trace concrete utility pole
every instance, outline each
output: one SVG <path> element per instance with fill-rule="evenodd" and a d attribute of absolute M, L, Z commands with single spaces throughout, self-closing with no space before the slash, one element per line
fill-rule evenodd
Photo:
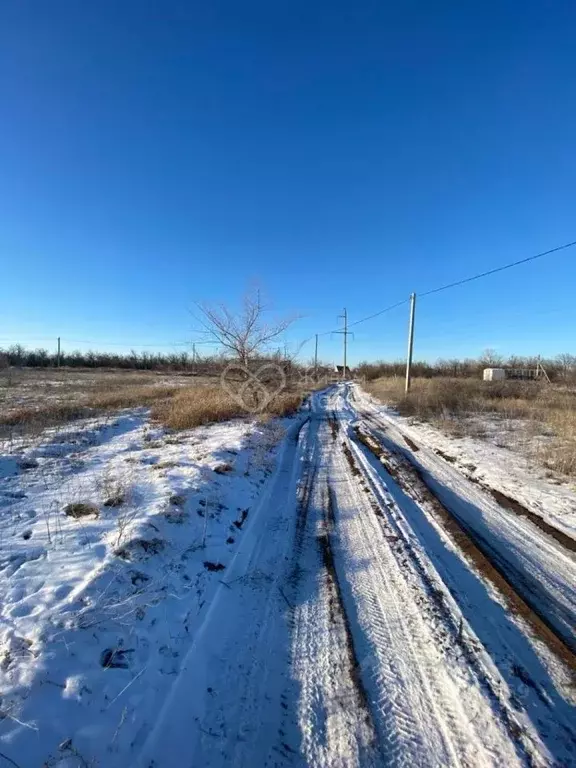
<path fill-rule="evenodd" d="M 412 293 L 410 297 L 410 312 L 409 329 L 408 348 L 406 372 L 405 391 L 407 393 L 409 392 L 411 384 L 411 371 L 413 351 L 414 331 L 415 314 L 416 294 Z"/>
<path fill-rule="evenodd" d="M 338 331 L 343 334 L 344 345 L 343 362 L 344 363 L 342 375 L 342 379 L 345 380 L 347 377 L 347 347 L 348 325 L 347 311 L 345 307 L 342 315 L 338 316 L 338 319 L 343 319 L 344 323 L 344 327 L 343 331 Z"/>
<path fill-rule="evenodd" d="M 61 339 L 62 338 L 58 337 L 57 342 L 57 367 L 60 367 L 61 361 Z"/>
<path fill-rule="evenodd" d="M 314 365 L 314 375 L 315 379 L 317 379 L 318 359 L 318 334 L 315 334 L 315 344 Z"/>

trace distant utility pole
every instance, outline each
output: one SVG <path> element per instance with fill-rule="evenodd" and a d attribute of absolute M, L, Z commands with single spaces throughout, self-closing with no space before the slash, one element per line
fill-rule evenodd
<path fill-rule="evenodd" d="M 337 333 L 342 333 L 344 342 L 343 355 L 343 364 L 342 378 L 344 381 L 347 377 L 347 346 L 348 326 L 348 322 L 347 311 L 344 307 L 343 315 L 339 315 L 337 319 L 343 319 L 344 323 L 344 329 L 341 331 L 337 331 Z"/>
<path fill-rule="evenodd" d="M 317 379 L 318 357 L 318 334 L 315 334 L 315 344 L 314 365 L 314 373 L 315 379 Z"/>
<path fill-rule="evenodd" d="M 192 373 L 196 373 L 196 345 L 194 342 L 192 345 Z"/>
<path fill-rule="evenodd" d="M 61 361 L 61 339 L 62 338 L 58 337 L 57 342 L 57 367 L 60 367 Z"/>
<path fill-rule="evenodd" d="M 409 392 L 411 384 L 411 372 L 413 351 L 414 331 L 415 316 L 416 294 L 412 293 L 410 297 L 410 314 L 409 327 L 408 348 L 406 372 L 405 391 L 407 393 Z"/>

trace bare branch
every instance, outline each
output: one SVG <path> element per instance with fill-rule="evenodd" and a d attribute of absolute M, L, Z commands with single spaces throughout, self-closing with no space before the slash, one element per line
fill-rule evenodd
<path fill-rule="evenodd" d="M 263 314 L 266 310 L 262 303 L 259 289 L 253 289 L 244 296 L 242 308 L 238 314 L 234 314 L 225 305 L 213 306 L 206 304 L 197 304 L 202 315 L 200 322 L 205 331 L 220 345 L 240 361 L 243 365 L 247 365 L 252 357 L 262 354 L 269 343 L 278 337 L 295 321 L 296 317 L 286 318 L 269 323 L 264 322 Z"/>

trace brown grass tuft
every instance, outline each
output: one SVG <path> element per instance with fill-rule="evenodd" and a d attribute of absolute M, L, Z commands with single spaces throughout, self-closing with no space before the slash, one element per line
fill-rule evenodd
<path fill-rule="evenodd" d="M 84 406 L 77 403 L 50 403 L 49 405 L 37 407 L 33 407 L 27 406 L 14 409 L 8 413 L 0 415 L 0 424 L 4 426 L 19 426 L 29 424 L 38 424 L 44 426 L 49 426 L 88 416 L 90 411 Z"/>
<path fill-rule="evenodd" d="M 212 422 L 222 421 L 244 415 L 245 413 L 239 404 L 235 402 L 220 387 L 189 387 L 181 390 L 170 399 L 153 407 L 152 412 L 152 417 L 172 429 L 178 430 L 191 428 Z"/>

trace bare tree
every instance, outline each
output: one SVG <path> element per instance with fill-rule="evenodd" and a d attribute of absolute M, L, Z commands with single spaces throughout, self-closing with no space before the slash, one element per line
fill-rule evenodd
<path fill-rule="evenodd" d="M 503 364 L 504 358 L 492 348 L 486 348 L 483 352 L 479 359 L 482 364 L 486 367 L 499 367 Z"/>
<path fill-rule="evenodd" d="M 576 371 L 576 356 L 568 353 L 558 354 L 555 361 L 560 370 L 561 377 L 568 380 Z"/>
<path fill-rule="evenodd" d="M 264 353 L 271 342 L 279 337 L 295 320 L 294 316 L 270 322 L 266 322 L 264 314 L 268 309 L 262 304 L 259 289 L 253 289 L 244 295 L 241 311 L 235 313 L 224 305 L 215 306 L 204 304 L 197 305 L 201 313 L 200 321 L 206 333 L 226 351 L 234 356 L 243 367 L 247 368 L 251 359 Z"/>

